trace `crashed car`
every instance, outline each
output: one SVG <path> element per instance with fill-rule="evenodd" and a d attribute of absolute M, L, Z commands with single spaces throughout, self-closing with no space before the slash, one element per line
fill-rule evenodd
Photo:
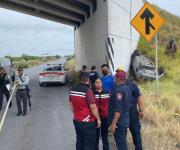
<path fill-rule="evenodd" d="M 136 80 L 152 80 L 156 79 L 156 70 L 154 62 L 150 59 L 146 57 L 140 52 L 137 50 L 136 49 L 132 55 L 131 60 L 131 73 Z M 164 69 L 163 67 L 159 67 L 158 70 L 158 78 L 161 78 L 164 74 Z"/>

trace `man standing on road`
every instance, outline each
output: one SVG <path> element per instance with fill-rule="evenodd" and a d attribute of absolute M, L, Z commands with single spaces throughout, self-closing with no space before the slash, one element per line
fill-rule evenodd
<path fill-rule="evenodd" d="M 108 108 L 109 98 L 110 96 L 109 91 L 106 91 L 102 89 L 102 83 L 101 78 L 100 80 L 99 78 L 95 80 L 95 87 L 94 94 L 96 102 L 97 107 L 100 115 L 101 121 L 101 127 L 97 129 L 97 135 L 96 140 L 97 138 L 96 145 L 96 150 L 99 150 L 99 139 L 101 135 L 102 138 L 103 146 L 103 150 L 109 150 L 108 132 L 108 128 L 109 128 L 107 120 L 108 118 Z"/>
<path fill-rule="evenodd" d="M 22 67 L 18 67 L 18 74 L 15 79 L 15 82 L 17 85 L 16 99 L 17 103 L 18 111 L 17 116 L 22 116 L 20 115 L 26 116 L 27 112 L 27 92 L 26 88 L 28 85 L 29 79 L 27 75 L 23 73 L 25 72 L 24 71 Z M 22 112 L 21 102 L 22 100 L 23 106 L 23 110 Z"/>
<path fill-rule="evenodd" d="M 70 90 L 69 97 L 69 101 L 70 107 L 74 115 L 74 117 L 73 119 L 76 132 L 76 138 L 77 136 L 76 145 L 76 150 L 95 150 L 96 142 L 96 129 L 100 127 L 101 126 L 101 122 L 97 107 L 95 102 L 94 95 L 92 91 L 88 86 L 89 82 L 89 74 L 85 72 L 80 72 L 79 77 L 79 81 L 80 83 L 75 87 Z M 96 122 L 97 119 L 97 124 Z"/>
<path fill-rule="evenodd" d="M 9 93 L 10 89 L 6 88 L 8 87 L 6 86 L 11 84 L 11 78 L 9 77 L 8 76 L 4 69 L 4 67 L 0 67 L 0 111 L 1 111 L 3 103 L 3 97 L 5 94 L 7 101 L 8 101 L 10 97 L 10 91 Z M 12 102 L 10 102 L 9 109 L 12 105 Z"/>
<path fill-rule="evenodd" d="M 101 67 L 102 72 L 103 76 L 102 75 L 101 80 L 103 85 L 103 89 L 106 90 L 110 91 L 111 92 L 113 88 L 115 83 L 114 82 L 114 78 L 110 72 L 109 71 L 109 66 L 107 64 L 103 64 Z"/>
<path fill-rule="evenodd" d="M 114 132 L 114 135 L 116 143 L 118 150 L 127 150 L 127 139 L 126 141 L 127 134 L 127 130 L 129 126 L 129 98 L 130 92 L 128 87 L 125 82 L 126 80 L 126 73 L 123 71 L 118 71 L 115 76 L 116 78 L 116 87 L 114 87 L 114 88 L 111 95 L 109 103 L 109 116 L 108 121 L 110 125 L 110 129 L 113 134 Z"/>
<path fill-rule="evenodd" d="M 135 150 L 141 150 L 143 149 L 142 146 L 141 129 L 141 126 L 139 118 L 143 119 L 142 118 L 144 117 L 143 108 L 143 98 L 138 87 L 135 82 L 128 80 L 126 82 L 128 86 L 131 93 L 129 100 L 129 121 L 130 119 L 129 129 L 131 133 L 133 140 L 133 142 L 135 146 Z M 115 72 L 124 71 L 122 68 L 118 68 Z"/>

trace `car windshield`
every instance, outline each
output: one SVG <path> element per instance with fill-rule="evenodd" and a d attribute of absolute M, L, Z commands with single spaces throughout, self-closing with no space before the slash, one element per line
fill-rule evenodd
<path fill-rule="evenodd" d="M 44 69 L 44 71 L 62 71 L 62 66 L 52 66 L 54 67 L 49 67 Z"/>

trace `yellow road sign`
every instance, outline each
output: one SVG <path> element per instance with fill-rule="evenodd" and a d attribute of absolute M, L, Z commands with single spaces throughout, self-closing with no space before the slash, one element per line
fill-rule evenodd
<path fill-rule="evenodd" d="M 149 42 L 151 41 L 154 36 L 165 22 L 165 21 L 156 10 L 156 9 L 151 6 L 148 2 L 146 2 L 138 13 L 133 19 L 131 22 L 131 24 L 145 39 Z"/>

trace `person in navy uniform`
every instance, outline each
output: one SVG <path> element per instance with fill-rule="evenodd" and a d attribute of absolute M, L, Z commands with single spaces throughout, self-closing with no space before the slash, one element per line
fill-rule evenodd
<path fill-rule="evenodd" d="M 96 70 L 96 66 L 92 66 L 91 69 L 90 73 L 89 74 L 89 78 L 92 89 L 94 89 L 94 85 L 97 78 L 98 80 L 99 76 Z"/>
<path fill-rule="evenodd" d="M 135 146 L 135 150 L 141 150 L 143 149 L 142 146 L 141 129 L 141 126 L 139 118 L 143 119 L 144 115 L 143 108 L 143 98 L 137 85 L 135 82 L 128 80 L 126 82 L 130 90 L 131 94 L 129 101 L 129 121 L 130 119 L 129 129 L 131 133 L 133 140 L 133 142 Z M 121 67 L 117 69 L 116 72 L 123 71 L 125 70 Z"/>
<path fill-rule="evenodd" d="M 123 71 L 118 71 L 115 76 L 116 78 L 116 85 L 113 90 L 109 101 L 109 115 L 108 122 L 110 125 L 110 130 L 114 135 L 115 140 L 118 150 L 126 150 L 128 149 L 127 144 L 127 139 L 126 141 L 127 134 L 127 130 L 129 126 L 129 102 L 130 92 L 128 87 L 126 84 L 126 73 Z"/>
<path fill-rule="evenodd" d="M 89 85 L 89 74 L 86 72 L 80 72 L 79 77 L 79 84 L 70 90 L 69 97 L 69 102 L 72 113 L 73 111 L 74 116 L 73 120 L 76 132 L 76 138 L 77 136 L 76 145 L 76 150 L 95 150 L 96 144 L 96 129 L 100 127 L 101 126 L 101 122 L 98 110 L 96 105 L 94 96 L 93 91 L 89 88 L 88 83 Z"/>
<path fill-rule="evenodd" d="M 108 128 L 109 128 L 107 120 L 108 116 L 108 108 L 109 98 L 110 96 L 109 91 L 103 90 L 102 87 L 102 82 L 100 78 L 99 78 L 95 80 L 95 87 L 94 94 L 97 107 L 100 115 L 101 121 L 101 127 L 99 128 L 97 128 L 96 146 L 96 150 L 99 150 L 99 141 L 101 135 L 102 138 L 103 146 L 103 150 L 109 150 L 108 132 Z"/>
<path fill-rule="evenodd" d="M 129 116 L 130 122 L 129 129 L 131 133 L 133 140 L 133 142 L 135 146 L 135 150 L 140 150 L 144 149 L 142 147 L 141 130 L 141 126 L 140 119 L 143 119 L 144 115 L 143 108 L 143 98 L 137 85 L 132 81 L 127 81 L 127 84 L 130 90 L 131 94 L 130 101 L 129 112 Z"/>
<path fill-rule="evenodd" d="M 8 88 L 7 89 L 7 85 L 10 85 L 12 81 L 11 79 L 5 71 L 4 67 L 0 67 L 0 111 L 1 111 L 3 103 L 3 98 L 5 94 L 7 101 L 9 101 L 10 96 L 10 92 Z M 12 105 L 12 102 L 10 102 L 9 109 Z"/>

